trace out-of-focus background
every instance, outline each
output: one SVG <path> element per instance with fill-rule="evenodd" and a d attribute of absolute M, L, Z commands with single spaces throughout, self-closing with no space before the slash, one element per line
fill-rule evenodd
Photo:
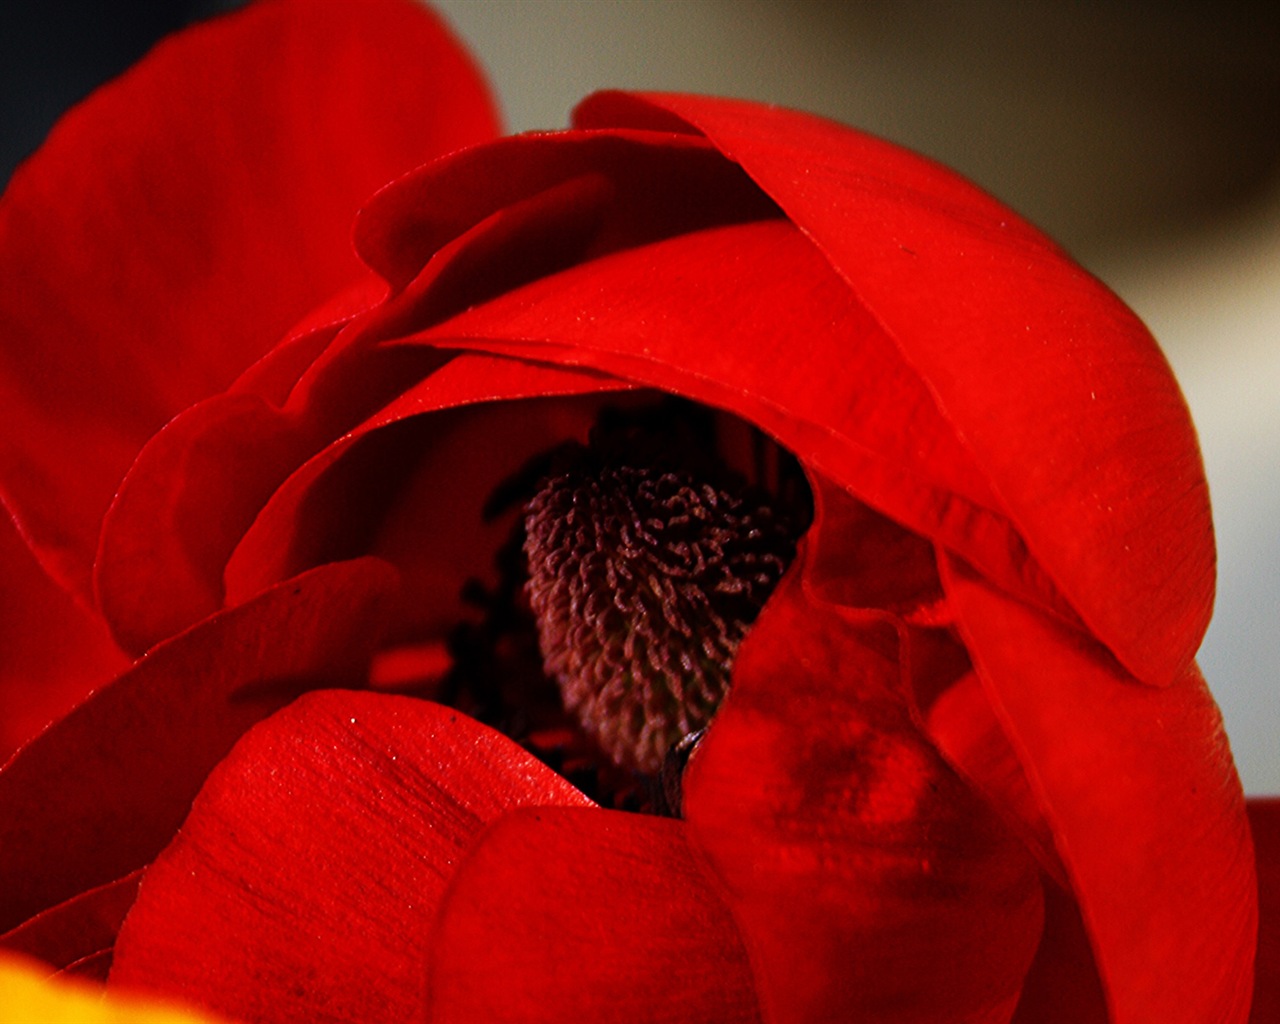
<path fill-rule="evenodd" d="M 954 166 L 1045 228 L 1134 307 L 1159 337 L 1181 381 L 1200 431 L 1214 504 L 1219 546 L 1219 603 L 1200 661 L 1220 702 L 1246 787 L 1251 793 L 1280 792 L 1280 357 L 1280 20 L 1265 0 L 513 0 L 438 0 L 439 7 L 488 68 L 512 130 L 561 127 L 575 101 L 596 88 L 615 86 L 737 95 L 814 111 L 886 136 Z M 235 0 L 5 0 L 0 3 L 0 179 L 37 144 L 61 110 L 139 57 L 158 36 L 229 5 Z"/>

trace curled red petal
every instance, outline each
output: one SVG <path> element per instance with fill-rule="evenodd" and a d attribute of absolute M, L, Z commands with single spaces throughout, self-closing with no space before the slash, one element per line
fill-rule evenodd
<path fill-rule="evenodd" d="M 1280 798 L 1250 800 L 1248 812 L 1257 859 L 1259 898 L 1259 931 L 1254 995 L 1250 1024 L 1267 1024 L 1280 1018 Z"/>
<path fill-rule="evenodd" d="M 402 342 L 468 348 L 588 367 L 724 408 L 761 426 L 815 469 L 844 484 L 877 509 L 972 560 L 1008 588 L 1071 615 L 1025 547 L 966 450 L 943 419 L 927 389 L 813 246 L 788 222 L 772 219 L 700 230 L 609 255 L 532 282 L 421 331 Z M 838 352 L 839 365 L 814 388 L 814 367 L 796 353 Z"/>
<path fill-rule="evenodd" d="M 433 1023 L 549 1024 L 567 1020 L 642 1020 L 694 1024 L 756 1024 L 761 1020 L 752 969 L 733 917 L 687 842 L 681 822 L 603 810 L 526 809 L 504 817 L 485 833 L 460 866 L 441 907 L 430 968 L 429 1020 Z"/>
<path fill-rule="evenodd" d="M 574 116 L 579 126 L 697 132 L 742 166 L 819 248 L 923 380 L 1001 499 L 1029 548 L 1090 627 L 1132 672 L 1148 683 L 1167 684 L 1180 677 L 1201 641 L 1211 613 L 1215 558 L 1207 488 L 1191 419 L 1167 364 L 1144 326 L 1119 300 L 1015 214 L 948 170 L 878 139 L 819 118 L 750 103 L 684 96 L 605 93 L 586 100 Z M 844 347 L 817 340 L 808 350 L 808 371 L 823 381 L 843 371 Z"/>
<path fill-rule="evenodd" d="M 1011 1016 L 1042 930 L 1041 875 L 1025 848 L 938 755 L 917 729 L 902 688 L 897 631 L 882 614 L 845 611 L 813 599 L 796 569 L 786 577 L 737 653 L 730 693 L 685 774 L 685 811 L 691 839 L 718 875 L 756 966 L 765 1018 L 774 1023 L 820 1020 L 1006 1022 Z"/>
<path fill-rule="evenodd" d="M 1248 1012 L 1257 917 L 1254 862 L 1242 794 L 1218 711 L 1194 665 L 1175 685 L 1159 689 L 1140 685 L 1095 640 L 995 590 L 954 559 L 945 574 L 949 597 L 989 698 L 1019 756 L 1072 883 L 1101 974 L 1113 1023 L 1244 1021 Z"/>
<path fill-rule="evenodd" d="M 375 196 L 361 212 L 356 227 L 356 245 L 366 262 L 398 290 L 405 287 L 456 240 L 488 221 L 515 213 L 524 220 L 531 205 L 554 208 L 559 235 L 545 234 L 535 246 L 513 247 L 508 243 L 487 270 L 486 298 L 582 259 L 704 227 L 777 216 L 777 207 L 742 173 L 700 138 L 651 133 L 567 131 L 516 136 L 458 153 L 407 175 Z"/>
<path fill-rule="evenodd" d="M 415 699 L 351 691 L 309 694 L 252 729 L 208 778 L 177 838 L 151 866 L 118 939 L 110 983 L 166 994 L 235 1018 L 260 1022 L 409 1022 L 423 1019 L 428 957 L 440 938 L 431 931 L 436 908 L 458 864 L 486 825 L 516 807 L 532 804 L 590 805 L 576 789 L 500 734 L 447 707 Z M 515 865 L 530 888 L 541 887 L 540 863 Z"/>
<path fill-rule="evenodd" d="M 231 554 L 225 574 L 228 601 L 235 601 L 296 572 L 331 559 L 370 549 L 398 565 L 406 585 L 405 607 L 418 631 L 442 635 L 458 619 L 458 591 L 465 580 L 488 572 L 494 552 L 510 530 L 508 519 L 486 520 L 483 509 L 494 488 L 529 458 L 570 437 L 584 437 L 595 417 L 597 392 L 616 393 L 629 385 L 591 373 L 466 353 L 455 359 L 328 445 L 299 467 L 276 490 Z M 362 493 L 361 502 L 346 501 L 347 494 Z"/>
<path fill-rule="evenodd" d="M 0 773 L 0 928 L 8 929 L 35 913 L 146 864 L 172 836 L 209 770 L 224 756 L 244 730 L 308 688 L 363 684 L 371 651 L 379 640 L 395 573 L 381 561 L 366 559 L 324 567 L 285 583 L 164 643 L 29 744 Z"/>
<path fill-rule="evenodd" d="M 217 611 L 223 604 L 222 577 L 226 559 L 278 482 L 278 465 L 301 461 L 307 448 L 290 422 L 253 394 L 222 394 L 184 411 L 149 441 L 126 478 L 106 518 L 95 571 L 99 605 L 117 640 L 136 654 Z"/>
<path fill-rule="evenodd" d="M 492 101 L 477 71 L 440 20 L 422 5 L 390 0 L 272 0 L 202 25 L 161 44 L 139 65 L 65 116 L 42 149 L 16 173 L 0 207 L 0 369 L 0 469 L 6 495 L 49 569 L 85 596 L 102 513 L 141 444 L 177 411 L 227 385 L 329 292 L 364 275 L 348 239 L 357 205 L 387 180 L 440 153 L 495 135 Z"/>
<path fill-rule="evenodd" d="M 100 605 L 115 633 L 130 649 L 141 650 L 220 606 L 228 558 L 272 494 L 299 465 L 321 452 L 321 462 L 331 458 L 325 447 L 346 448 L 371 431 L 408 416 L 466 402 L 564 392 L 554 370 L 509 363 L 492 367 L 493 384 L 474 371 L 466 395 L 459 393 L 459 367 L 446 367 L 453 354 L 423 347 L 378 345 L 379 339 L 407 319 L 428 315 L 427 310 L 469 305 L 479 292 L 501 288 L 511 274 L 523 272 L 521 239 L 528 234 L 556 241 L 541 248 L 541 257 L 565 248 L 578 252 L 566 218 L 576 216 L 594 225 L 593 180 L 589 175 L 472 225 L 435 255 L 411 288 L 380 308 L 361 310 L 346 323 L 325 316 L 316 331 L 287 339 L 229 392 L 187 409 L 149 442 L 132 466 L 104 522 L 95 575 Z M 560 378 L 577 378 L 576 390 L 605 390 L 625 386 L 597 378 L 598 389 L 580 375 L 559 370 Z M 410 177 L 385 195 L 415 192 L 429 169 Z M 274 545 L 267 563 L 290 557 L 288 544 Z M 289 380 L 288 370 L 309 353 L 313 361 Z M 216 522 L 208 523 L 210 507 L 221 510 Z M 261 589 L 262 572 L 249 590 Z"/>

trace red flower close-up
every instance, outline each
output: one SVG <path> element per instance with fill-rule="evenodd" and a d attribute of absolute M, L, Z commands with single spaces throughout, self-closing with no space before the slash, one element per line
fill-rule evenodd
<path fill-rule="evenodd" d="M 0 608 L 0 947 L 63 974 L 237 1021 L 804 1021 L 1261 1024 L 1277 1013 L 1279 804 L 1245 800 L 1216 705 L 1194 660 L 1213 608 L 1215 553 L 1208 492 L 1191 416 L 1162 353 L 1138 317 L 1040 231 L 953 171 L 875 137 L 811 115 L 725 98 L 602 91 L 581 102 L 568 129 L 503 137 L 484 76 L 434 12 L 402 0 L 267 0 L 177 34 L 65 116 L 0 201 Z"/>

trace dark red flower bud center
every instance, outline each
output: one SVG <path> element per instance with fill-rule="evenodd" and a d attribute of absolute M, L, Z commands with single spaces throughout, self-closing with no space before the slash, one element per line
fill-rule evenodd
<path fill-rule="evenodd" d="M 576 715 L 582 727 L 617 764 L 656 773 L 673 744 L 709 723 L 729 687 L 730 670 L 737 648 L 795 554 L 795 527 L 769 505 L 766 495 L 724 474 L 690 469 L 671 458 L 645 459 L 623 452 L 604 454 L 584 448 L 571 467 L 546 479 L 525 508 L 528 595 L 536 620 L 545 670 L 558 683 L 566 707 Z"/>

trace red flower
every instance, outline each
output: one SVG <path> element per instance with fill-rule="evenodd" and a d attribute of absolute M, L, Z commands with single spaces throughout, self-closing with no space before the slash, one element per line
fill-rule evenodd
<path fill-rule="evenodd" d="M 362 5 L 269 2 L 176 39 L 70 116 L 14 182 L 0 214 L 4 498 L 32 553 L 79 604 L 60 596 L 9 538 L 4 554 L 22 631 L 6 704 L 32 679 L 65 701 L 138 659 L 17 754 L 0 776 L 0 886 L 5 944 L 66 967 L 100 972 L 252 1020 L 543 1020 L 1246 1021 L 1257 925 L 1254 856 L 1244 805 L 1216 709 L 1192 660 L 1211 611 L 1214 555 L 1206 489 L 1186 407 L 1158 350 L 1136 317 L 1031 226 L 951 173 L 887 144 L 812 117 L 731 101 L 602 93 L 581 105 L 572 131 L 491 141 L 411 168 L 495 132 L 483 86 L 430 14 L 383 0 Z M 800 459 L 816 503 L 813 526 L 733 663 L 732 690 L 686 771 L 681 821 L 601 809 L 501 734 L 440 703 L 355 688 L 437 684 L 466 579 L 485 574 L 510 525 L 481 515 L 496 486 L 538 453 L 584 433 L 608 401 L 641 406 L 668 392 L 710 407 L 724 452 L 756 426 Z M 1257 808 L 1265 911 L 1274 905 L 1275 810 Z M 359 210 L 354 261 L 340 236 L 362 197 L 407 170 Z"/>

